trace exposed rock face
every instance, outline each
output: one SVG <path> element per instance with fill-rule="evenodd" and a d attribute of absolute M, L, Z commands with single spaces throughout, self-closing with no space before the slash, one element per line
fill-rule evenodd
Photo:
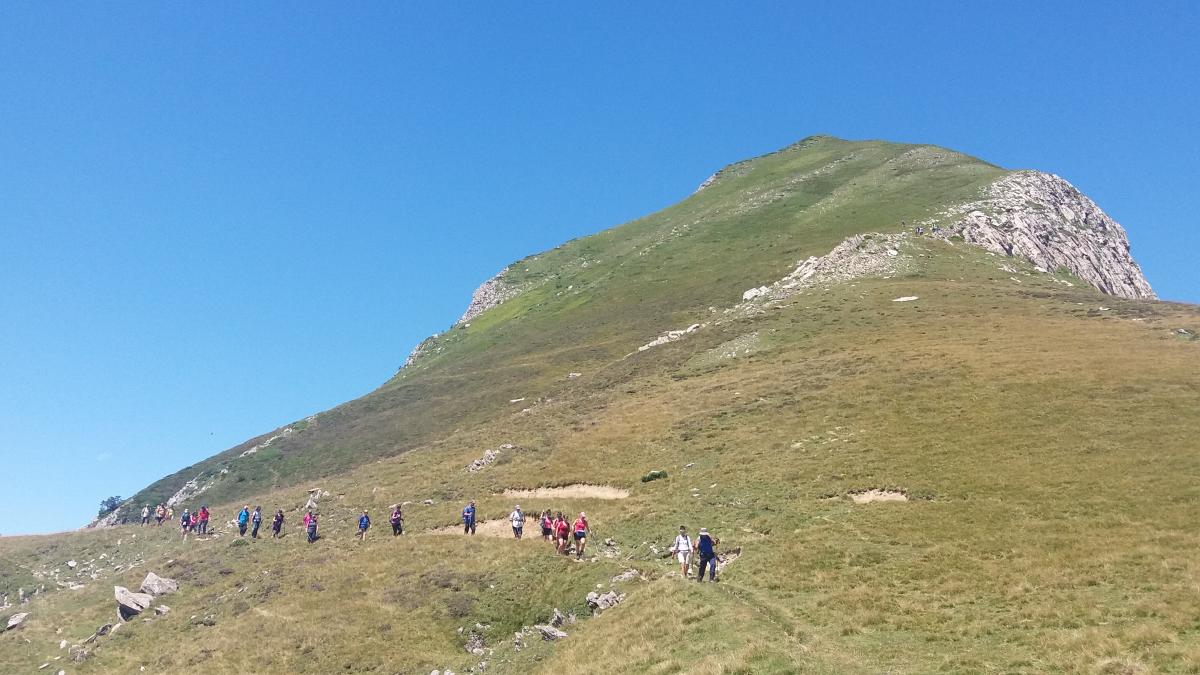
<path fill-rule="evenodd" d="M 19 627 L 29 615 L 28 611 L 22 613 L 12 614 L 7 621 L 5 630 L 10 630 Z"/>
<path fill-rule="evenodd" d="M 458 322 L 459 324 L 469 322 L 484 312 L 514 297 L 520 293 L 520 289 L 506 283 L 503 278 L 504 271 L 486 281 L 474 291 L 470 304 Z"/>
<path fill-rule="evenodd" d="M 1021 171 L 1006 176 L 987 187 L 984 200 L 957 206 L 934 221 L 949 216 L 957 219 L 951 226 L 933 234 L 946 238 L 959 234 L 966 241 L 998 254 L 1021 257 L 1050 272 L 1063 268 L 1106 294 L 1135 299 L 1157 297 L 1130 253 L 1130 246 L 1124 229 L 1070 183 L 1058 176 L 1034 171 Z"/>
<path fill-rule="evenodd" d="M 161 577 L 150 571 L 140 586 L 140 592 L 156 596 L 171 593 L 178 591 L 178 584 L 175 580 Z"/>
<path fill-rule="evenodd" d="M 550 641 L 566 638 L 568 634 L 550 625 L 535 625 L 534 628 L 540 632 L 543 640 Z"/>

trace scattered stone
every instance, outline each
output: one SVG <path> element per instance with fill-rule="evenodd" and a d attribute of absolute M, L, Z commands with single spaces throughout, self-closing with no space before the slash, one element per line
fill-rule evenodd
<path fill-rule="evenodd" d="M 548 623 L 554 627 L 561 627 L 566 620 L 566 618 L 558 608 L 554 608 Z"/>
<path fill-rule="evenodd" d="M 154 599 L 152 595 L 144 593 L 135 593 L 122 586 L 114 586 L 114 595 L 118 605 L 118 609 L 121 619 L 126 621 L 140 613 L 146 609 L 152 604 Z"/>
<path fill-rule="evenodd" d="M 619 594 L 615 591 L 610 591 L 601 595 L 593 591 L 588 594 L 586 600 L 587 604 L 592 610 L 594 614 L 598 614 L 617 605 L 625 599 L 626 594 Z"/>
<path fill-rule="evenodd" d="M 426 499 L 422 501 L 422 505 L 430 506 L 434 504 L 434 500 L 430 499 Z"/>
<path fill-rule="evenodd" d="M 891 300 L 894 302 L 909 302 L 914 301 L 919 299 L 919 296 L 903 296 Z"/>
<path fill-rule="evenodd" d="M 95 637 L 104 636 L 111 632 L 113 628 L 113 624 L 105 624 L 99 627 L 98 627 L 94 634 Z"/>
<path fill-rule="evenodd" d="M 553 626 L 547 625 L 535 625 L 534 628 L 540 632 L 544 641 L 554 641 L 568 637 L 568 634 Z"/>
<path fill-rule="evenodd" d="M 59 644 L 59 648 L 60 650 L 65 649 L 68 645 L 69 644 L 67 640 L 63 639 L 61 639 Z"/>
<path fill-rule="evenodd" d="M 742 298 L 743 301 L 749 301 L 766 294 L 770 292 L 770 288 L 766 286 L 761 286 L 756 288 L 752 288 L 744 292 Z"/>
<path fill-rule="evenodd" d="M 482 656 L 485 652 L 485 642 L 483 636 L 476 632 L 472 632 L 469 636 L 465 645 L 465 651 L 477 656 Z"/>
<path fill-rule="evenodd" d="M 170 607 L 166 605 L 158 605 L 154 607 L 155 614 L 160 616 L 165 615 L 170 612 Z"/>
<path fill-rule="evenodd" d="M 568 379 L 573 379 L 578 378 L 582 376 L 582 373 L 576 372 L 571 372 L 567 375 Z"/>
<path fill-rule="evenodd" d="M 78 663 L 86 660 L 90 655 L 89 651 L 78 645 L 72 645 L 68 651 L 68 653 L 72 660 Z"/>
<path fill-rule="evenodd" d="M 26 619 L 29 615 L 28 611 L 11 615 L 8 620 L 5 630 L 11 630 L 20 626 Z"/>
<path fill-rule="evenodd" d="M 617 583 L 627 581 L 629 581 L 640 578 L 640 573 L 635 569 L 629 569 L 622 573 L 612 577 L 611 583 Z"/>
<path fill-rule="evenodd" d="M 498 458 L 501 451 L 489 449 L 484 452 L 483 456 L 472 461 L 467 467 L 467 472 L 474 473 L 482 470 L 493 464 Z"/>
<path fill-rule="evenodd" d="M 641 352 L 660 345 L 675 341 L 702 328 L 705 324 L 696 323 L 691 325 L 685 329 L 668 331 L 661 334 L 656 338 L 650 342 L 642 346 L 638 347 L 637 351 Z"/>
<path fill-rule="evenodd" d="M 178 584 L 175 580 L 158 576 L 158 575 L 150 571 L 145 578 L 140 587 L 141 592 L 150 594 L 155 596 L 177 592 L 178 590 Z"/>
<path fill-rule="evenodd" d="M 77 565 L 77 561 L 73 560 L 70 560 L 66 563 L 69 568 L 74 569 Z"/>

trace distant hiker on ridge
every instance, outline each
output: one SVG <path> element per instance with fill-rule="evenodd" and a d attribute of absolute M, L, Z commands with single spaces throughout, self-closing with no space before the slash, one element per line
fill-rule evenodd
<path fill-rule="evenodd" d="M 259 529 L 262 522 L 261 506 L 256 506 L 256 507 L 251 517 L 252 525 L 252 538 L 257 539 Z"/>
<path fill-rule="evenodd" d="M 510 515 L 510 519 L 515 539 L 520 540 L 522 537 L 525 517 L 518 503 Z"/>
<path fill-rule="evenodd" d="M 469 534 L 474 535 L 476 531 L 476 508 L 475 501 L 471 500 L 467 506 L 463 509 L 462 516 L 464 527 L 464 534 Z"/>
<path fill-rule="evenodd" d="M 272 538 L 279 538 L 284 521 L 284 514 L 280 508 L 275 515 L 272 522 L 272 531 L 273 533 Z"/>
<path fill-rule="evenodd" d="M 150 516 L 150 510 L 148 502 L 146 505 L 145 503 L 141 512 L 141 525 L 144 526 L 148 524 Z"/>
<path fill-rule="evenodd" d="M 237 516 L 237 521 L 239 532 L 239 536 L 245 536 L 250 516 L 248 505 L 245 505 Z"/>
<path fill-rule="evenodd" d="M 401 535 L 403 532 L 403 517 L 401 505 L 396 504 L 393 508 L 390 518 L 390 522 L 392 526 L 394 536 Z"/>
<path fill-rule="evenodd" d="M 359 519 L 359 525 L 358 536 L 360 541 L 364 541 L 370 526 L 370 519 L 367 510 L 363 510 L 362 514 Z"/>
<path fill-rule="evenodd" d="M 316 513 L 315 515 L 310 509 L 304 517 L 304 523 L 307 533 L 307 539 L 308 543 L 314 543 L 317 539 L 317 528 L 318 526 Z"/>

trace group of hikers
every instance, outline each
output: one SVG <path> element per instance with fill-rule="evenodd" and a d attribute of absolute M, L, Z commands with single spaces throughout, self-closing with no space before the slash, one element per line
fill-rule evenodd
<path fill-rule="evenodd" d="M 568 555 L 573 551 L 577 560 L 583 557 L 591 529 L 585 512 L 581 512 L 573 522 L 561 511 L 553 512 L 547 508 L 534 517 L 539 524 L 543 540 L 553 544 L 557 554 Z M 694 556 L 698 561 L 697 581 L 702 581 L 707 568 L 710 581 L 716 581 L 717 553 L 718 539 L 711 536 L 706 528 L 701 528 L 695 541 L 688 535 L 686 527 L 681 525 L 670 550 L 680 563 L 682 576 L 687 579 Z M 179 520 L 183 539 L 190 533 L 206 536 L 211 513 L 205 504 L 194 513 L 185 508 Z M 256 506 L 252 512 L 246 504 L 238 513 L 236 520 L 239 536 L 245 536 L 249 529 L 251 537 L 257 539 L 263 519 L 261 506 Z M 147 503 L 141 511 L 141 525 L 148 525 L 152 513 L 160 527 L 165 519 L 173 519 L 173 509 L 161 503 L 152 510 Z M 469 535 L 476 534 L 477 514 L 476 504 L 473 499 L 462 510 L 463 533 Z M 523 538 L 525 522 L 529 519 L 518 503 L 509 515 L 513 536 L 518 540 Z M 318 515 L 309 508 L 302 519 L 308 543 L 318 541 Z M 394 537 L 403 534 L 403 514 L 401 504 L 395 504 L 389 519 Z M 358 520 L 357 539 L 365 541 L 371 522 L 368 510 L 363 510 Z M 278 509 L 271 522 L 272 538 L 280 537 L 285 518 L 282 509 Z"/>
<path fill-rule="evenodd" d="M 582 558 L 591 529 L 585 512 L 580 512 L 574 523 L 560 511 L 553 513 L 548 508 L 535 517 L 540 526 L 543 540 L 553 543 L 558 554 L 570 555 L 572 542 L 574 542 L 574 552 L 577 559 Z M 514 538 L 518 540 L 522 539 L 525 522 L 529 519 L 518 503 L 508 516 Z M 472 499 L 462 511 L 464 534 L 474 535 L 476 531 L 476 504 Z"/>

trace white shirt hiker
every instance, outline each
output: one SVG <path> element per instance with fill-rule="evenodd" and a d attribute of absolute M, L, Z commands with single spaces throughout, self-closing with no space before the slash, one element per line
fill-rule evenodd
<path fill-rule="evenodd" d="M 682 534 L 678 534 L 672 547 L 672 551 L 676 553 L 678 561 L 682 564 L 686 563 L 692 552 L 692 543 L 689 536 Z"/>
<path fill-rule="evenodd" d="M 523 514 L 520 510 L 514 510 L 510 515 L 510 519 L 513 527 L 521 528 L 525 519 Z"/>

